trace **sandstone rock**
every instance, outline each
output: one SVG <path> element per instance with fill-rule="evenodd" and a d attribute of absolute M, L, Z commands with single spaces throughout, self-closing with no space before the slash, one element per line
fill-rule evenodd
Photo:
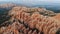
<path fill-rule="evenodd" d="M 44 34 L 42 33 L 47 34 L 56 34 L 56 33 L 60 27 L 60 21 L 55 19 L 54 17 L 50 17 L 50 15 L 53 16 L 51 15 L 55 15 L 55 13 L 51 11 L 47 10 L 43 8 L 33 8 L 21 7 L 17 6 L 13 8 L 11 8 L 13 9 L 8 12 L 8 15 L 12 17 L 9 18 L 11 19 L 9 23 L 8 19 L 7 22 L 2 25 L 6 24 L 7 26 L 3 26 L 0 28 L 6 27 L 3 29 L 2 30 L 0 33 L 5 34 L 20 34 L 18 33 L 23 34 Z M 44 14 L 49 14 L 47 16 Z M 8 23 L 9 25 L 7 25 Z M 49 12 L 48 13 L 48 11 L 49 11 Z M 58 31 L 58 33 L 59 33 L 59 32 Z"/>

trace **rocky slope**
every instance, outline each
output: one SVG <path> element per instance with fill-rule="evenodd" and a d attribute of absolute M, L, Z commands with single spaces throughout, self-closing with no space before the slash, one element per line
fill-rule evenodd
<path fill-rule="evenodd" d="M 11 10 L 13 11 L 13 10 L 17 11 L 21 11 L 20 10 L 28 13 L 32 13 L 31 14 L 35 12 L 39 12 L 41 14 L 45 16 L 53 16 L 57 14 L 52 11 L 48 10 L 44 8 L 39 8 L 37 7 L 33 8 L 21 7 L 20 6 L 18 7 L 19 6 L 15 7 Z"/>
<path fill-rule="evenodd" d="M 57 15 L 52 17 L 60 21 L 60 13 L 56 14 Z"/>
<path fill-rule="evenodd" d="M 51 16 L 55 16 L 57 14 L 53 12 L 45 9 L 46 8 L 30 8 L 17 6 L 15 7 L 13 7 L 12 10 L 11 9 L 8 13 L 8 17 L 9 16 L 11 17 L 7 19 L 9 20 L 7 20 L 0 25 L 0 34 L 59 34 L 60 30 L 60 21 L 55 19 L 55 18 Z M 59 31 L 58 32 L 58 30 L 59 30 Z"/>

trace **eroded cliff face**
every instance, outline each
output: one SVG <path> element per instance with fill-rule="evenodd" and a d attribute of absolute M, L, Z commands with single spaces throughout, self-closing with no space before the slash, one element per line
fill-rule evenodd
<path fill-rule="evenodd" d="M 57 14 L 52 11 L 48 10 L 44 8 L 39 8 L 37 7 L 33 8 L 21 7 L 20 6 L 18 7 L 19 6 L 15 7 L 11 10 L 14 11 L 23 11 L 29 13 L 39 12 L 41 15 L 48 16 L 55 16 Z"/>
<path fill-rule="evenodd" d="M 0 34 L 56 34 L 60 32 L 58 30 L 60 29 L 60 21 L 55 19 L 54 17 L 51 17 L 51 16 L 55 16 L 57 14 L 51 11 L 47 10 L 43 8 L 27 8 L 27 7 L 21 7 L 19 6 L 19 7 L 17 6 L 11 9 L 13 9 L 8 12 L 9 17 L 10 16 L 10 20 L 9 21 L 8 20 L 7 21 L 0 25 L 1 27 L 0 27 Z M 57 32 L 58 31 L 58 32 Z"/>

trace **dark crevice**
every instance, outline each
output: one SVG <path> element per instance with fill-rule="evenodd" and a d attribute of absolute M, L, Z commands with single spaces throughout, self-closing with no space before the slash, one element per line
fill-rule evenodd
<path fill-rule="evenodd" d="M 56 33 L 56 34 L 60 34 L 60 28 L 59 28 Z"/>

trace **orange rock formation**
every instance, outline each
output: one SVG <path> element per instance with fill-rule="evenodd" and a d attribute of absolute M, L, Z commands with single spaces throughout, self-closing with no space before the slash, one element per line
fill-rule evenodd
<path fill-rule="evenodd" d="M 40 31 L 44 32 L 44 34 L 56 34 L 56 32 L 60 27 L 60 22 L 57 20 L 51 17 L 44 16 L 40 14 L 38 13 L 40 12 L 33 12 L 32 14 L 28 12 L 24 11 L 27 9 L 17 9 L 15 8 L 17 7 L 13 8 L 17 10 L 12 10 L 10 15 L 13 15 L 13 18 L 15 18 L 23 23 L 24 21 L 24 24 L 29 24 L 26 26 L 28 26 L 33 29 L 35 28 L 39 30 Z"/>
<path fill-rule="evenodd" d="M 53 16 L 53 18 L 58 19 L 60 22 L 60 13 L 55 16 Z"/>
<path fill-rule="evenodd" d="M 46 9 L 42 9 L 40 8 L 38 9 L 38 8 L 27 8 L 27 7 L 14 7 L 11 11 L 9 11 L 9 13 L 8 13 L 11 16 L 11 18 L 14 18 L 12 19 L 13 21 L 12 22 L 13 24 L 10 24 L 10 25 L 6 26 L 6 28 L 2 30 L 2 29 L 1 29 L 1 34 L 56 34 L 57 31 L 58 31 L 58 29 L 60 28 L 60 21 L 56 20 L 55 18 L 41 15 L 41 11 L 43 13 L 43 10 L 45 13 Z M 50 12 L 48 12 L 49 14 Z M 47 14 L 47 11 L 46 14 Z M 15 19 L 17 19 L 15 20 Z M 44 10 L 45 10 L 45 11 Z M 1 28 L 2 28 L 2 27 Z"/>

